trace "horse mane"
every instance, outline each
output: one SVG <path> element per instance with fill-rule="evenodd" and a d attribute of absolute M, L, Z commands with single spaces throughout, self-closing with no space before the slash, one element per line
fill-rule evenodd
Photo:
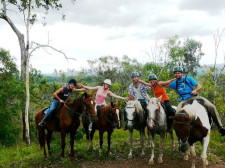
<path fill-rule="evenodd" d="M 127 103 L 126 107 L 135 107 L 136 111 L 142 121 L 142 118 L 144 121 L 144 112 L 142 107 L 139 101 L 137 100 L 133 101 L 135 100 L 129 100 Z"/>

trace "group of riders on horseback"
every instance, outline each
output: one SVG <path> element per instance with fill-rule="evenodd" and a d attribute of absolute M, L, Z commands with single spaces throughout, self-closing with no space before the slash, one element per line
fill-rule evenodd
<path fill-rule="evenodd" d="M 147 108 L 148 100 L 147 91 L 152 90 L 156 97 L 159 98 L 161 95 L 161 102 L 164 106 L 167 117 L 168 128 L 170 131 L 172 123 L 172 119 L 169 119 L 169 116 L 174 116 L 176 112 L 172 107 L 169 98 L 166 93 L 165 89 L 162 87 L 168 87 L 172 89 L 176 90 L 179 96 L 179 103 L 176 111 L 178 111 L 187 104 L 191 104 L 195 100 L 196 100 L 207 109 L 208 115 L 212 118 L 220 133 L 223 137 L 225 134 L 225 128 L 222 124 L 219 114 L 215 106 L 210 101 L 203 97 L 197 96 L 197 92 L 201 89 L 201 85 L 197 81 L 191 77 L 184 77 L 182 68 L 178 66 L 174 68 L 173 73 L 174 71 L 175 78 L 167 81 L 158 81 L 157 76 L 151 73 L 148 78 L 149 80 L 149 84 L 139 79 L 139 74 L 136 72 L 132 72 L 131 76 L 133 83 L 129 87 L 129 97 L 125 98 L 117 95 L 111 92 L 109 88 L 111 84 L 111 80 L 109 79 L 104 80 L 103 86 L 97 86 L 93 87 L 84 85 L 80 83 L 77 84 L 77 81 L 74 79 L 69 80 L 68 86 L 61 88 L 54 93 L 54 97 L 49 108 L 44 112 L 45 116 L 38 125 L 39 127 L 44 128 L 46 124 L 50 119 L 51 114 L 56 110 L 59 109 L 66 100 L 71 92 L 82 92 L 86 90 L 97 90 L 95 101 L 95 111 L 97 112 L 98 106 L 105 106 L 106 102 L 105 100 L 108 95 L 114 98 L 126 100 L 138 100 L 147 115 Z M 125 115 L 126 111 L 124 109 L 124 120 L 127 120 Z M 81 89 L 75 89 L 74 86 L 79 86 Z M 89 128 L 90 130 L 92 126 L 92 122 L 91 121 Z M 127 129 L 125 125 L 125 130 Z"/>

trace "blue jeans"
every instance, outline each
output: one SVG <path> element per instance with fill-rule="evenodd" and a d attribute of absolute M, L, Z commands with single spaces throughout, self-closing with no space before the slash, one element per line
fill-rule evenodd
<path fill-rule="evenodd" d="M 46 120 L 50 115 L 58 106 L 60 103 L 60 101 L 56 99 L 53 99 L 49 108 L 45 110 L 47 111 L 44 113 L 46 113 L 43 119 L 42 118 L 42 122 L 46 122 Z"/>

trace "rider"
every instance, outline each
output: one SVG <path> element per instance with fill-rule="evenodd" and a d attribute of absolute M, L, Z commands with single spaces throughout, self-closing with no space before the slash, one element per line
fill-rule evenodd
<path fill-rule="evenodd" d="M 172 82 L 177 79 L 176 78 L 166 81 L 159 81 L 157 80 L 157 76 L 154 74 L 150 74 L 148 77 L 148 79 L 150 83 L 145 82 L 141 80 L 138 81 L 141 83 L 142 83 L 147 86 L 151 87 L 153 92 L 158 99 L 161 95 L 161 101 L 165 106 L 165 110 L 167 118 L 167 122 L 168 130 L 170 130 L 172 125 L 173 120 L 168 118 L 170 117 L 168 116 L 174 116 L 175 114 L 175 110 L 173 109 L 169 100 L 169 98 L 166 93 L 166 90 L 162 87 L 164 86 L 168 86 L 168 84 Z"/>
<path fill-rule="evenodd" d="M 129 98 L 132 100 L 138 100 L 141 104 L 142 108 L 144 109 L 145 115 L 146 117 L 147 115 L 147 110 L 148 98 L 147 91 L 151 90 L 151 87 L 147 86 L 142 83 L 139 82 L 139 73 L 137 72 L 133 72 L 132 71 L 131 76 L 133 83 L 129 85 L 129 90 L 128 95 L 129 93 Z M 124 109 L 124 119 L 126 122 L 126 124 L 124 130 L 128 129 L 127 128 L 127 121 L 126 116 L 126 112 Z"/>
<path fill-rule="evenodd" d="M 97 106 L 102 106 L 106 105 L 106 101 L 105 100 L 107 96 L 108 95 L 115 98 L 126 100 L 130 99 L 128 98 L 122 97 L 115 94 L 110 91 L 109 88 L 111 85 L 111 80 L 109 79 L 105 79 L 103 85 L 104 86 L 97 86 L 93 87 L 89 86 L 85 86 L 80 83 L 78 83 L 78 86 L 84 88 L 88 90 L 97 90 L 95 101 L 96 105 L 95 103 L 95 110 L 97 113 Z M 89 126 L 90 131 L 92 127 L 92 121 Z"/>
<path fill-rule="evenodd" d="M 49 108 L 47 109 L 45 113 L 46 113 L 44 117 L 38 125 L 38 126 L 43 127 L 45 126 L 49 119 L 50 113 L 51 115 L 53 111 L 59 107 L 60 103 L 65 103 L 65 102 L 68 97 L 70 92 L 71 94 L 72 90 L 74 92 L 81 92 L 86 90 L 82 88 L 83 89 L 77 89 L 73 88 L 77 85 L 77 81 L 74 79 L 70 79 L 67 86 L 65 87 L 63 87 L 59 89 L 55 92 L 54 93 L 53 95 L 54 97 Z"/>
<path fill-rule="evenodd" d="M 177 92 L 179 96 L 179 100 L 180 102 L 177 107 L 177 111 L 178 111 L 186 104 L 191 103 L 191 101 L 196 100 L 202 105 L 206 108 L 209 114 L 212 118 L 222 136 L 224 136 L 225 134 L 225 127 L 223 127 L 222 123 L 217 110 L 215 106 L 210 101 L 203 97 L 197 96 L 197 92 L 201 89 L 202 86 L 194 79 L 191 77 L 183 77 L 183 72 L 182 68 L 178 66 L 179 67 L 175 67 L 173 71 L 176 78 L 176 80 L 169 84 L 170 88 L 175 89 Z M 194 86 L 195 88 L 195 89 L 193 88 Z"/>

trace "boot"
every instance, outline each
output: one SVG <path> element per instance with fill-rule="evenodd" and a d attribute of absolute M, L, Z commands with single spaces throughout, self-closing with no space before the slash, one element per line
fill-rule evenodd
<path fill-rule="evenodd" d="M 127 127 L 127 121 L 125 124 L 124 130 L 125 130 L 129 129 Z"/>
<path fill-rule="evenodd" d="M 167 119 L 167 131 L 170 131 L 172 129 L 173 119 Z"/>
<path fill-rule="evenodd" d="M 225 136 L 225 127 L 221 127 L 220 126 L 219 131 L 221 135 L 221 136 Z"/>

